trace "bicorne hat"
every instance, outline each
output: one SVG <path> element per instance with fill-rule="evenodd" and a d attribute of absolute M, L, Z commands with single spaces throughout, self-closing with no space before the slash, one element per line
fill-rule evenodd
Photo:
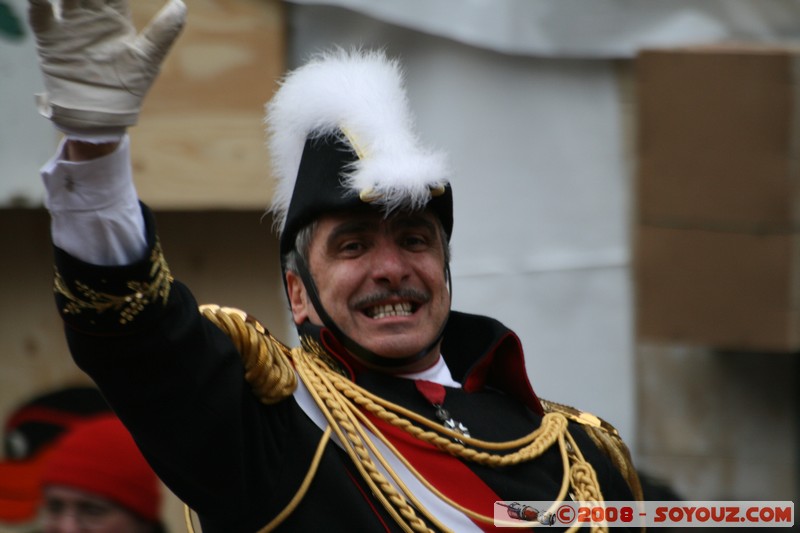
<path fill-rule="evenodd" d="M 276 182 L 271 209 L 280 238 L 281 255 L 291 252 L 297 232 L 321 215 L 371 206 L 389 214 L 397 210 L 418 210 L 430 207 L 441 221 L 448 238 L 452 231 L 453 219 L 449 169 L 444 154 L 424 148 L 414 131 L 414 121 L 409 109 L 401 66 L 380 51 L 344 50 L 338 49 L 317 56 L 285 77 L 267 108 L 266 121 L 273 172 Z"/>

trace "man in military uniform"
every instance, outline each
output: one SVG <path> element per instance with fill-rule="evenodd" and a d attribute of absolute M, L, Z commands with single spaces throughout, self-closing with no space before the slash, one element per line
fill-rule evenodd
<path fill-rule="evenodd" d="M 591 415 L 538 399 L 529 384 L 518 337 L 494 319 L 450 311 L 449 242 L 453 225 L 451 184 L 445 158 L 422 147 L 412 130 L 399 64 L 380 53 L 335 51 L 316 58 L 287 76 L 268 108 L 269 145 L 278 183 L 272 210 L 279 232 L 286 293 L 303 345 L 288 349 L 242 311 L 210 305 L 199 307 L 187 287 L 173 279 L 160 246 L 152 213 L 139 203 L 132 183 L 127 128 L 134 124 L 142 100 L 183 23 L 186 11 L 180 0 L 171 0 L 140 35 L 131 27 L 124 0 L 63 1 L 58 15 L 46 0 L 31 0 L 31 12 L 47 93 L 39 97 L 40 111 L 67 135 L 54 158 L 43 167 L 56 254 L 56 295 L 75 362 L 94 378 L 160 477 L 199 515 L 204 531 L 478 531 L 494 529 L 495 502 L 507 502 L 508 517 L 526 501 L 629 501 L 638 496 L 638 482 L 624 445 L 611 427 Z"/>

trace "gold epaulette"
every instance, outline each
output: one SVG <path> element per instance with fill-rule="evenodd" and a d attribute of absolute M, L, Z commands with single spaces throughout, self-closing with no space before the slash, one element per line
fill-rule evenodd
<path fill-rule="evenodd" d="M 272 336 L 262 324 L 242 310 L 210 304 L 204 304 L 199 307 L 201 313 L 224 332 L 233 342 L 241 356 L 245 367 L 245 377 L 252 388 L 255 395 L 265 404 L 273 404 L 289 396 L 296 390 L 297 378 L 289 360 L 290 349 Z"/>
<path fill-rule="evenodd" d="M 579 410 L 573 407 L 541 399 L 540 400 L 545 413 L 561 413 L 569 420 L 580 424 L 593 442 L 611 461 L 621 474 L 628 484 L 635 499 L 641 501 L 643 500 L 643 494 L 637 471 L 634 467 L 630 452 L 616 429 L 608 422 L 590 413 Z"/>

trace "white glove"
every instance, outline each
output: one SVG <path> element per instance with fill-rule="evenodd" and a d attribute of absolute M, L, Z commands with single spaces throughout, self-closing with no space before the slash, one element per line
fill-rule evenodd
<path fill-rule="evenodd" d="M 127 0 L 62 0 L 58 16 L 49 0 L 30 0 L 29 20 L 36 37 L 40 65 L 47 93 L 36 95 L 39 111 L 60 129 L 69 133 L 124 133 L 125 128 L 135 124 L 144 97 L 158 73 L 162 62 L 185 22 L 186 8 L 182 0 L 170 0 L 138 35 L 131 20 Z"/>

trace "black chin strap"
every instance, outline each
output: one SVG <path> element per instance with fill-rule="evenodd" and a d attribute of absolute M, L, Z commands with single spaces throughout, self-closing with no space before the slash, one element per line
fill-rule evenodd
<path fill-rule="evenodd" d="M 416 354 L 401 358 L 383 357 L 367 349 L 345 334 L 328 314 L 321 303 L 316 285 L 303 258 L 298 257 L 297 266 L 299 276 L 304 284 L 310 300 L 325 327 L 330 330 L 340 343 L 353 355 L 372 366 L 389 369 L 395 369 L 411 365 L 423 359 L 440 341 L 443 337 L 447 319 L 444 320 L 436 337 L 428 346 Z M 445 267 L 448 289 L 452 297 L 452 282 L 449 264 Z"/>

